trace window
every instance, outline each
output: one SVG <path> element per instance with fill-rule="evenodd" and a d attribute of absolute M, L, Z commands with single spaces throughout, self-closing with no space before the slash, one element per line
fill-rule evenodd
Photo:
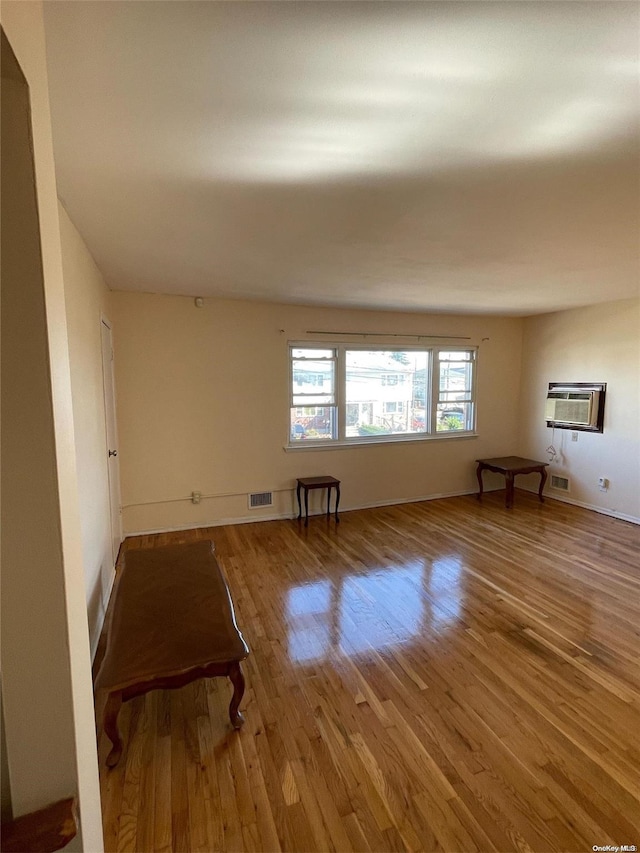
<path fill-rule="evenodd" d="M 345 345 L 322 347 L 301 344 L 290 346 L 290 446 L 299 442 L 336 443 L 345 444 L 379 440 L 384 441 L 441 437 L 447 434 L 473 432 L 475 425 L 475 349 L 428 348 L 422 349 L 357 348 Z"/>
<path fill-rule="evenodd" d="M 473 429 L 473 370 L 475 358 L 475 351 L 437 351 L 438 377 L 437 431 L 448 432 L 459 430 L 468 431 Z"/>
<path fill-rule="evenodd" d="M 387 375 L 382 375 L 381 380 L 381 385 L 390 385 L 388 386 L 396 385 L 403 381 L 403 377 L 396 374 L 391 374 Z"/>
<path fill-rule="evenodd" d="M 335 349 L 327 349 L 292 347 L 291 352 L 291 392 L 290 441 L 295 442 L 303 440 L 333 440 L 337 438 L 336 397 L 335 393 L 337 352 Z"/>

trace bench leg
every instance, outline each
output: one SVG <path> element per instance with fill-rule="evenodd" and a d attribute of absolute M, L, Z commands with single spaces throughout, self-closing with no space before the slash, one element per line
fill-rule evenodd
<path fill-rule="evenodd" d="M 118 715 L 122 704 L 122 692 L 118 691 L 109 694 L 105 708 L 103 722 L 104 730 L 112 743 L 112 748 L 106 760 L 107 766 L 111 768 L 115 767 L 121 757 L 123 746 L 118 727 L 117 722 Z"/>
<path fill-rule="evenodd" d="M 243 696 L 245 687 L 245 681 L 239 661 L 230 665 L 228 675 L 234 687 L 234 691 L 229 708 L 229 714 L 232 725 L 235 729 L 240 729 L 245 720 L 239 710 L 239 706 Z"/>

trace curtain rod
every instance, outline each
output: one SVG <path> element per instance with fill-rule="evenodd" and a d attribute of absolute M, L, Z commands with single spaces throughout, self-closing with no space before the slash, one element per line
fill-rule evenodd
<path fill-rule="evenodd" d="M 384 333 L 370 332 L 365 333 L 361 332 L 331 331 L 307 330 L 305 334 L 325 335 L 329 335 L 333 336 L 338 335 L 368 337 L 372 336 L 381 337 L 410 338 L 423 339 L 421 338 L 456 340 L 470 340 L 471 338 L 467 336 L 441 335 L 411 334 Z"/>

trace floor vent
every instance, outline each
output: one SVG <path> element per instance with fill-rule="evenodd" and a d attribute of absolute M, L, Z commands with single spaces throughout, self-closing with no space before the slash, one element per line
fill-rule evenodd
<path fill-rule="evenodd" d="M 252 493 L 247 497 L 249 498 L 248 505 L 250 509 L 265 507 L 273 505 L 273 492 L 261 492 L 259 493 Z"/>
<path fill-rule="evenodd" d="M 569 478 L 555 475 L 551 475 L 551 488 L 561 491 L 569 492 Z"/>

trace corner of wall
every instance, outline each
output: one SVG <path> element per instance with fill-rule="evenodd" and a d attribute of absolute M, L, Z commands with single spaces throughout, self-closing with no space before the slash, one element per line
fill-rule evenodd
<path fill-rule="evenodd" d="M 558 452 L 548 471 L 570 478 L 570 494 L 548 490 L 550 495 L 596 511 L 633 521 L 640 517 L 640 438 L 637 427 L 640 416 L 640 363 L 638 345 L 638 329 L 640 325 L 640 299 L 630 299 L 526 318 L 520 398 L 518 448 L 522 456 L 548 460 L 546 448 L 552 443 Z M 604 433 L 577 432 L 573 441 L 570 430 L 547 428 L 544 416 L 546 393 L 549 381 L 576 382 L 607 382 Z M 609 479 L 609 488 L 603 492 L 598 485 L 600 476 Z"/>

